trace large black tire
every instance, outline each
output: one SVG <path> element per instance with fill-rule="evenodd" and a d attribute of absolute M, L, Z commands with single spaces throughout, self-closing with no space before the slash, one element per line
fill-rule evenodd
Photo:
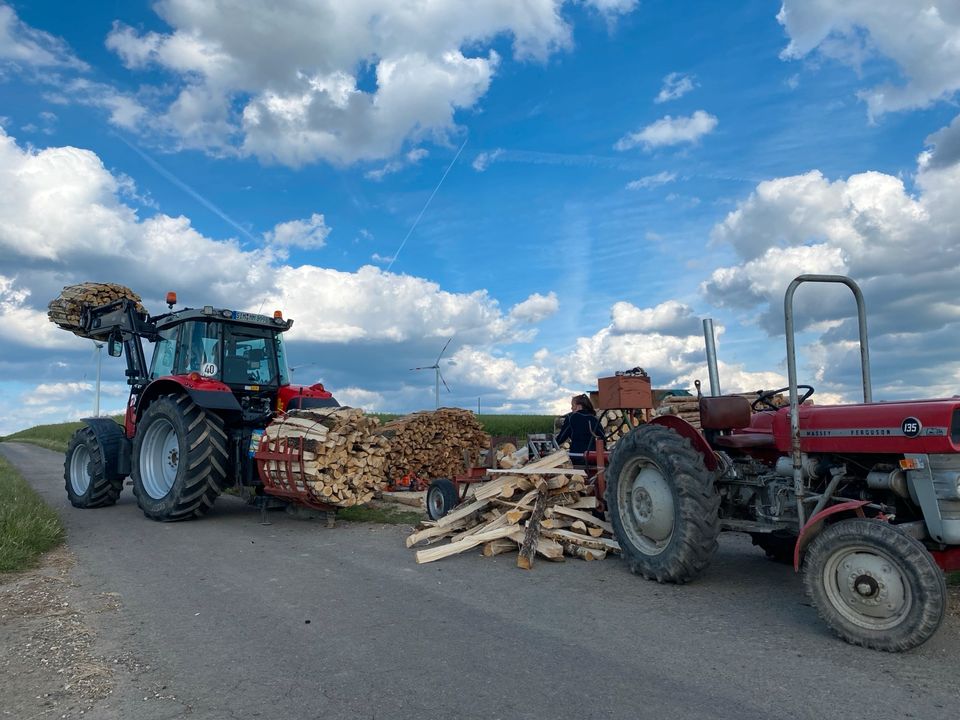
<path fill-rule="evenodd" d="M 947 602 L 945 576 L 922 543 L 898 530 L 888 523 L 877 520 L 854 518 L 840 521 L 828 527 L 813 540 L 805 557 L 803 576 L 807 594 L 821 616 L 834 632 L 849 643 L 883 651 L 900 652 L 919 646 L 932 636 L 943 621 Z"/>
<path fill-rule="evenodd" d="M 226 483 L 228 466 L 227 438 L 222 419 L 214 413 L 205 411 L 185 395 L 159 397 L 145 411 L 139 423 L 133 443 L 131 477 L 139 506 L 147 517 L 160 521 L 178 521 L 201 516 L 209 510 Z"/>
<path fill-rule="evenodd" d="M 65 456 L 64 469 L 65 486 L 68 497 L 74 507 L 86 509 L 115 505 L 123 487 L 124 476 L 115 473 L 116 461 L 123 435 L 122 429 L 117 424 L 115 432 L 104 430 L 99 441 L 91 428 L 87 426 L 79 428 L 70 439 Z"/>
<path fill-rule="evenodd" d="M 451 480 L 444 478 L 433 479 L 428 487 L 426 498 L 427 515 L 432 520 L 437 520 L 450 512 L 459 502 L 459 494 L 456 486 Z"/>
<path fill-rule="evenodd" d="M 793 565 L 794 560 L 794 551 L 798 535 L 791 533 L 772 532 L 774 533 L 751 533 L 753 545 L 760 547 L 765 553 L 768 559 L 778 563 Z"/>
<path fill-rule="evenodd" d="M 633 572 L 660 582 L 685 583 L 695 578 L 709 563 L 716 550 L 720 526 L 718 513 L 720 500 L 712 475 L 706 468 L 703 457 L 687 440 L 671 429 L 658 424 L 646 424 L 633 430 L 615 445 L 606 476 L 607 485 L 606 500 L 608 514 L 624 556 Z"/>

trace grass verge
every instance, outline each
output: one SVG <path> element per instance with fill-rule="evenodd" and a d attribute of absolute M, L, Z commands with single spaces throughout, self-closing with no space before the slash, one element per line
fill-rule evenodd
<path fill-rule="evenodd" d="M 0 573 L 19 572 L 37 565 L 42 554 L 62 543 L 65 538 L 65 531 L 55 511 L 48 507 L 4 458 L 0 456 Z"/>
<path fill-rule="evenodd" d="M 0 441 L 13 441 L 30 443 L 54 451 L 65 452 L 69 441 L 74 432 L 85 424 L 81 422 L 69 422 L 56 424 L 41 425 L 22 430 L 0 439 Z M 124 416 L 117 416 L 110 418 L 121 424 Z"/>
<path fill-rule="evenodd" d="M 403 510 L 389 506 L 373 506 L 367 505 L 346 508 L 339 510 L 336 515 L 336 519 L 351 522 L 363 522 L 393 524 L 406 524 L 415 525 L 425 518 L 422 512 Z"/>

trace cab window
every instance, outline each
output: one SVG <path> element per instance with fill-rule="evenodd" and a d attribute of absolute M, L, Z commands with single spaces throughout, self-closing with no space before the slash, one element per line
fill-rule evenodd
<path fill-rule="evenodd" d="M 156 342 L 150 370 L 150 378 L 153 379 L 172 374 L 175 360 L 177 337 L 180 327 L 178 326 L 159 331 L 160 339 Z"/>
<path fill-rule="evenodd" d="M 219 379 L 221 374 L 220 349 L 220 328 L 218 323 L 198 321 L 191 321 L 183 324 L 180 352 L 176 362 L 176 373 L 181 374 L 196 372 L 205 377 Z"/>

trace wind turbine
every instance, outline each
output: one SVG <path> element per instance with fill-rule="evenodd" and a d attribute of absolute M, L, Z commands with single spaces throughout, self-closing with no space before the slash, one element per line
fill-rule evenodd
<path fill-rule="evenodd" d="M 450 389 L 443 378 L 440 369 L 439 362 L 447 348 L 452 340 L 452 336 L 447 341 L 433 365 L 411 368 L 410 371 L 416 371 L 432 369 L 435 371 L 435 386 L 436 408 L 439 409 L 440 395 L 439 390 L 441 381 L 449 394 Z"/>

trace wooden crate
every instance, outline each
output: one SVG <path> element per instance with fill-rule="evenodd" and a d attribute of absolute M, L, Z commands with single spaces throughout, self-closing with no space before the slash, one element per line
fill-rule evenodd
<path fill-rule="evenodd" d="M 598 379 L 599 393 L 599 409 L 653 409 L 653 398 L 650 377 L 622 375 Z"/>

